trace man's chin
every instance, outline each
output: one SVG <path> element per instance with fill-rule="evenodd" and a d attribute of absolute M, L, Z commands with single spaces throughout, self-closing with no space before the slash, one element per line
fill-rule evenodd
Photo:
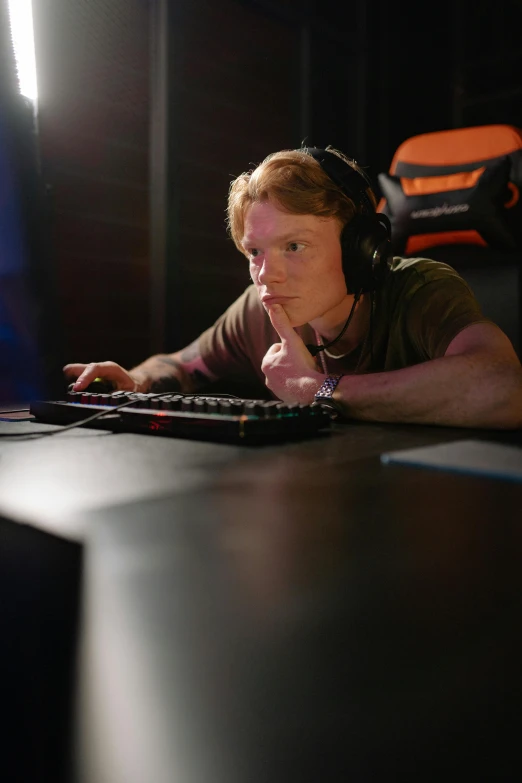
<path fill-rule="evenodd" d="M 297 328 L 310 324 L 316 319 L 320 319 L 322 315 L 318 315 L 317 312 L 305 312 L 299 311 L 296 307 L 295 309 L 287 305 L 284 308 L 292 327 Z"/>
<path fill-rule="evenodd" d="M 292 327 L 297 328 L 303 326 L 307 323 L 306 317 L 299 313 L 294 311 L 291 305 L 283 305 L 283 307 Z"/>

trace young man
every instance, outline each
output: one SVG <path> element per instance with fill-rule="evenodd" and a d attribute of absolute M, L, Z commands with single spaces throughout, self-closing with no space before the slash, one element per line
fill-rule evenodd
<path fill-rule="evenodd" d="M 242 174 L 231 184 L 228 207 L 228 228 L 237 248 L 248 258 L 252 283 L 219 320 L 186 349 L 169 355 L 154 356 L 128 372 L 113 362 L 68 365 L 64 368 L 67 378 L 77 378 L 75 390 L 83 390 L 97 376 L 111 381 L 117 389 L 151 391 L 169 388 L 187 393 L 203 390 L 206 384 L 219 379 L 238 376 L 265 384 L 273 396 L 286 402 L 312 403 L 317 395 L 330 397 L 344 416 L 363 420 L 494 428 L 522 428 L 522 367 L 509 340 L 497 326 L 484 317 L 468 285 L 450 266 L 425 259 L 393 259 L 386 266 L 388 273 L 378 282 L 353 286 L 351 264 L 357 264 L 357 240 L 353 246 L 345 238 L 358 221 L 378 224 L 375 197 L 362 170 L 336 150 L 318 151 L 285 150 L 268 156 L 254 171 Z M 348 186 L 340 185 L 327 166 L 346 169 Z"/>

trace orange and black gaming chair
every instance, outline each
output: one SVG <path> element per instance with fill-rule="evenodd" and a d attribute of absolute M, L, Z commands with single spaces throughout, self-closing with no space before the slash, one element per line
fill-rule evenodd
<path fill-rule="evenodd" d="M 522 172 L 522 129 L 507 125 L 487 125 L 421 134 L 402 142 L 395 153 L 388 173 L 379 174 L 378 179 L 382 195 L 378 210 L 389 217 L 392 227 L 392 244 L 395 254 L 406 256 L 424 256 L 449 263 L 465 278 L 472 288 L 485 314 L 498 324 L 508 336 L 520 356 L 522 349 Z"/>

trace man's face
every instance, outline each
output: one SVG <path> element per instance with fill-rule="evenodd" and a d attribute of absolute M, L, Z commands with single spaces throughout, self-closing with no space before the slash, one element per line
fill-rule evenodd
<path fill-rule="evenodd" d="M 251 276 L 261 300 L 266 307 L 269 302 L 282 304 L 291 323 L 295 327 L 321 319 L 335 323 L 339 320 L 339 306 L 345 302 L 347 292 L 342 267 L 339 224 L 335 218 L 322 218 L 312 215 L 296 215 L 281 210 L 271 202 L 253 203 L 247 210 L 242 244 L 249 259 Z"/>

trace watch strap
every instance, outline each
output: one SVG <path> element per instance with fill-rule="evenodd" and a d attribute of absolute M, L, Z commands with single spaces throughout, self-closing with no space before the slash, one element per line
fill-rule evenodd
<path fill-rule="evenodd" d="M 340 380 L 343 376 L 343 374 L 339 374 L 335 375 L 327 375 L 325 379 L 314 398 L 316 402 L 333 402 L 332 396 Z"/>

